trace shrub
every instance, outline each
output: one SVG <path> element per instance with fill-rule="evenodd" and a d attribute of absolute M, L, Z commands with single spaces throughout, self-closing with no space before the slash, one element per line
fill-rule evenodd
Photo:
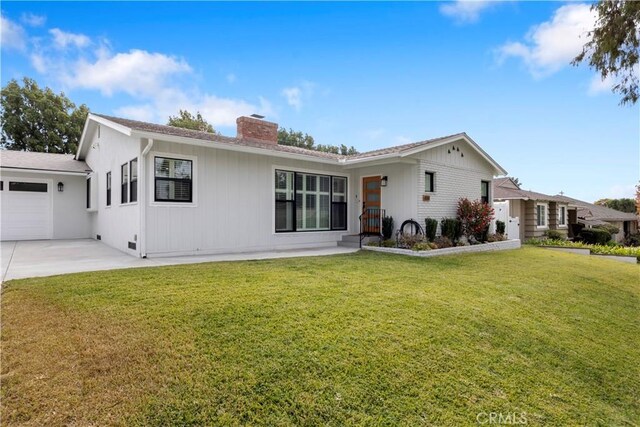
<path fill-rule="evenodd" d="M 435 243 L 436 244 L 438 248 L 445 248 L 452 247 L 453 245 L 452 240 L 445 236 L 438 236 L 433 243 Z"/>
<path fill-rule="evenodd" d="M 401 248 L 411 249 L 418 243 L 424 242 L 424 238 L 421 234 L 416 235 L 412 235 L 406 234 L 407 235 L 399 234 L 398 239 L 397 246 Z"/>
<path fill-rule="evenodd" d="M 634 233 L 636 234 L 631 234 L 625 238 L 624 243 L 625 246 L 635 247 L 639 247 L 640 245 L 640 233 Z"/>
<path fill-rule="evenodd" d="M 393 239 L 388 239 L 383 241 L 382 240 L 381 246 L 384 247 L 396 247 L 397 242 Z"/>
<path fill-rule="evenodd" d="M 494 233 L 496 234 L 489 234 L 487 237 L 486 241 L 489 242 L 493 242 L 504 241 L 505 239 L 504 235 L 499 233 Z"/>
<path fill-rule="evenodd" d="M 436 219 L 430 218 L 426 218 L 425 221 L 425 234 L 427 238 L 430 242 L 435 240 L 438 223 Z"/>
<path fill-rule="evenodd" d="M 462 234 L 468 237 L 473 236 L 482 241 L 486 238 L 489 226 L 494 217 L 494 209 L 487 203 L 483 203 L 479 200 L 471 201 L 465 198 L 461 198 L 458 202 L 457 213 L 457 219 L 460 221 Z"/>
<path fill-rule="evenodd" d="M 549 230 L 545 232 L 545 236 L 550 239 L 557 240 L 563 240 L 565 239 L 565 235 L 562 233 L 556 230 Z"/>
<path fill-rule="evenodd" d="M 609 224 L 602 224 L 604 225 L 599 225 L 593 228 L 603 229 L 612 235 L 620 232 L 620 229 L 617 227 L 613 225 Z"/>
<path fill-rule="evenodd" d="M 585 228 L 580 232 L 578 236 L 579 240 L 589 244 L 595 244 L 604 245 L 611 240 L 611 234 L 607 231 L 603 229 L 599 228 L 590 228 L 592 229 Z"/>
<path fill-rule="evenodd" d="M 441 235 L 448 238 L 452 242 L 456 240 L 460 237 L 461 233 L 461 226 L 460 222 L 456 219 L 448 218 L 443 218 L 441 221 Z"/>
<path fill-rule="evenodd" d="M 412 250 L 417 251 L 424 251 L 431 250 L 432 248 L 430 243 L 426 242 L 417 242 L 412 248 Z"/>
<path fill-rule="evenodd" d="M 382 233 L 383 237 L 385 240 L 389 240 L 393 236 L 394 222 L 393 218 L 390 216 L 386 216 L 382 218 Z"/>
<path fill-rule="evenodd" d="M 503 235 L 505 234 L 506 226 L 505 222 L 498 220 L 496 222 L 496 233 L 499 234 Z"/>

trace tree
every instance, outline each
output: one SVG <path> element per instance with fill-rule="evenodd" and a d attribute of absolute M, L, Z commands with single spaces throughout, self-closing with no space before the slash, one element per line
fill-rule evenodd
<path fill-rule="evenodd" d="M 603 206 L 623 212 L 632 213 L 636 211 L 635 201 L 631 198 L 611 199 L 607 199 L 603 199 L 597 200 L 594 204 Z"/>
<path fill-rule="evenodd" d="M 49 88 L 41 89 L 34 80 L 24 77 L 21 86 L 14 78 L 1 90 L 0 99 L 2 126 L 0 142 L 5 149 L 56 153 L 75 153 L 89 110 L 85 104 L 78 107 L 62 93 L 56 94 Z"/>
<path fill-rule="evenodd" d="M 636 208 L 636 212 L 639 216 L 640 214 L 640 184 L 637 184 L 636 187 L 636 194 L 635 198 Z"/>
<path fill-rule="evenodd" d="M 189 111 L 180 109 L 178 116 L 170 116 L 167 125 L 176 127 L 217 134 L 213 126 L 204 119 L 199 111 L 198 111 L 194 117 Z"/>
<path fill-rule="evenodd" d="M 293 131 L 293 129 L 287 130 L 283 128 L 279 128 L 278 133 L 278 144 L 283 145 L 294 146 L 307 149 L 336 154 L 347 155 L 357 154 L 358 152 L 353 146 L 349 147 L 343 144 L 339 146 L 318 144 L 316 145 L 313 137 L 305 133 Z"/>
<path fill-rule="evenodd" d="M 610 76 L 617 81 L 612 88 L 613 92 L 618 92 L 622 97 L 620 104 L 635 104 L 639 96 L 637 68 L 639 56 L 639 41 L 638 36 L 640 28 L 640 2 L 627 0 L 601 0 L 590 7 L 597 12 L 597 21 L 594 29 L 588 33 L 589 41 L 584 45 L 581 53 L 573 59 L 572 64 L 576 65 L 587 60 L 589 65 L 599 72 L 603 80 Z"/>

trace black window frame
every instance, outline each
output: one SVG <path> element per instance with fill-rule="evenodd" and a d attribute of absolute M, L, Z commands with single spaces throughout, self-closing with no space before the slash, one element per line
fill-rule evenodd
<path fill-rule="evenodd" d="M 425 192 L 430 193 L 434 193 L 435 191 L 435 172 L 425 171 L 425 187 Z M 427 179 L 426 178 L 429 175 L 431 184 L 430 189 L 426 188 Z"/>
<path fill-rule="evenodd" d="M 490 202 L 490 182 L 485 180 L 481 180 L 481 198 L 480 198 L 482 203 L 489 204 Z M 486 196 L 483 196 L 482 194 L 484 190 L 484 187 L 486 187 Z"/>
<path fill-rule="evenodd" d="M 163 203 L 193 203 L 193 186 L 194 170 L 193 165 L 194 161 L 191 159 L 167 157 L 165 156 L 154 156 L 153 169 L 154 167 L 154 202 Z M 190 163 L 190 168 L 191 178 L 188 179 L 184 178 L 178 178 L 160 177 L 156 176 L 156 163 L 157 159 L 161 159 L 183 161 Z M 171 199 L 162 199 L 158 198 L 157 189 L 157 185 L 158 181 L 179 182 L 189 182 L 189 200 Z"/>
<path fill-rule="evenodd" d="M 111 206 L 112 183 L 112 176 L 111 171 L 110 171 L 106 173 L 106 206 Z"/>
<path fill-rule="evenodd" d="M 9 181 L 8 191 L 13 192 L 15 191 L 20 192 L 29 192 L 46 193 L 49 191 L 48 184 L 42 182 L 20 181 Z"/>
<path fill-rule="evenodd" d="M 293 173 L 293 184 L 292 199 L 281 200 L 275 199 L 274 213 L 274 229 L 276 233 L 311 233 L 339 231 L 344 231 L 348 229 L 348 199 L 349 195 L 348 190 L 349 183 L 348 177 L 339 175 L 331 175 L 308 172 L 300 172 L 282 169 L 275 169 L 273 178 L 278 172 Z M 297 230 L 297 210 L 296 206 L 297 184 L 297 175 L 311 175 L 321 177 L 330 177 L 330 190 L 329 225 L 329 229 L 321 230 Z M 280 230 L 275 228 L 277 219 L 276 216 L 278 204 L 292 204 L 293 215 L 292 222 L 292 229 Z M 345 179 L 345 202 L 334 202 L 333 199 L 334 194 L 333 179 L 338 178 Z M 339 206 L 344 204 L 345 214 L 345 223 L 344 227 L 334 227 L 333 218 L 333 213 L 334 205 Z M 275 198 L 275 182 L 272 191 Z"/>
<path fill-rule="evenodd" d="M 129 199 L 128 197 L 129 175 L 128 177 L 129 167 L 129 162 L 125 162 L 127 163 L 122 164 L 120 168 L 121 176 L 121 181 L 120 185 L 121 191 L 121 199 L 120 204 L 127 204 Z M 126 181 L 125 178 L 125 171 L 126 173 Z"/>
<path fill-rule="evenodd" d="M 138 159 L 134 157 L 129 163 L 129 203 L 133 203 L 137 202 L 138 188 Z M 135 180 L 133 175 L 134 169 L 136 173 L 135 176 Z M 135 167 L 133 166 L 135 162 Z"/>
<path fill-rule="evenodd" d="M 86 209 L 91 209 L 91 182 L 92 178 L 90 177 L 89 176 L 86 180 Z"/>

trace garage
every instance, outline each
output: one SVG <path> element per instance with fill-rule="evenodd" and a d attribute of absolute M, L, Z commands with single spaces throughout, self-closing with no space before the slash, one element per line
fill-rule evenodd
<path fill-rule="evenodd" d="M 73 155 L 20 151 L 0 150 L 0 241 L 13 241 L 90 238 L 91 220 L 90 213 L 86 207 L 86 190 L 87 176 L 90 171 L 85 162 L 75 160 Z"/>
<path fill-rule="evenodd" d="M 3 176 L 0 186 L 0 203 L 1 209 L 0 236 L 3 241 L 12 240 L 35 240 L 52 238 L 52 182 L 48 180 L 38 180 Z"/>

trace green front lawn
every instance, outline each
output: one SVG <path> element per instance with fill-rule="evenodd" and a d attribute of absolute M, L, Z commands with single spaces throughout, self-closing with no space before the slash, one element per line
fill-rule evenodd
<path fill-rule="evenodd" d="M 2 425 L 240 425 L 251 424 L 266 425 L 474 425 L 480 412 L 525 415 L 529 425 L 635 425 L 640 419 L 640 266 L 529 247 L 521 250 L 423 259 L 367 252 L 341 256 L 207 264 L 88 273 L 8 282 L 2 294 Z"/>

